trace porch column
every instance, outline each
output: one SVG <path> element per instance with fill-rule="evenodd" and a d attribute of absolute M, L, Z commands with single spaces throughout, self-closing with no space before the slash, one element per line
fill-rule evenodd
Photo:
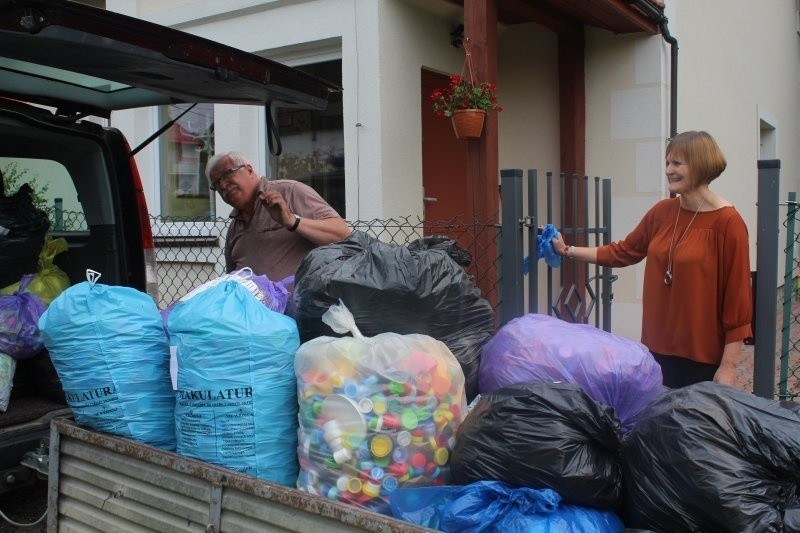
<path fill-rule="evenodd" d="M 500 197 L 499 185 L 498 120 L 496 111 L 490 111 L 486 117 L 483 134 L 480 138 L 467 141 L 467 192 L 471 205 L 471 213 L 480 223 L 497 223 L 499 219 Z M 497 83 L 497 26 L 498 22 L 496 0 L 464 0 L 464 18 L 465 36 L 469 41 L 476 81 Z M 483 295 L 493 306 L 497 306 L 499 299 L 498 289 L 499 272 L 497 266 L 498 249 L 496 235 L 491 231 L 482 231 L 476 238 L 475 249 L 471 250 L 479 271 L 486 273 L 478 282 Z M 499 98 L 502 104 L 502 87 Z"/>

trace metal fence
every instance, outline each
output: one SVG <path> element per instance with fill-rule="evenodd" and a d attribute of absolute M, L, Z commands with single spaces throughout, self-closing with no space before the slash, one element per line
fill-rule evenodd
<path fill-rule="evenodd" d="M 160 286 L 159 308 L 164 308 L 196 287 L 225 273 L 224 253 L 225 239 L 230 219 L 197 220 L 150 215 L 157 251 L 156 255 Z M 426 236 L 440 236 L 454 241 L 458 248 L 469 253 L 471 259 L 465 269 L 473 278 L 485 297 L 497 307 L 500 281 L 496 274 L 499 257 L 491 248 L 484 247 L 486 242 L 499 243 L 500 225 L 478 221 L 466 222 L 457 217 L 449 221 L 433 222 L 424 221 L 415 216 L 382 219 L 347 221 L 350 227 L 388 243 L 407 245 Z"/>
<path fill-rule="evenodd" d="M 789 192 L 786 202 L 780 202 L 779 187 L 780 160 L 760 160 L 758 164 L 758 207 L 756 241 L 757 261 L 754 276 L 754 336 L 753 393 L 769 399 L 796 400 L 800 395 L 800 337 L 797 332 L 800 321 L 799 283 L 800 274 L 796 257 L 796 245 L 800 240 L 797 221 L 799 212 L 795 192 Z M 787 230 L 784 244 L 778 243 L 781 224 Z M 779 271 L 783 266 L 784 278 L 779 280 Z"/>
<path fill-rule="evenodd" d="M 611 241 L 611 180 L 546 172 L 543 181 L 539 179 L 538 171 L 530 168 L 524 176 L 522 169 L 505 169 L 500 172 L 503 207 L 502 274 L 501 323 L 530 312 L 546 313 L 574 323 L 590 323 L 607 331 L 611 330 L 611 304 L 613 297 L 610 284 L 616 279 L 611 268 L 577 262 L 564 261 L 559 269 L 550 268 L 537 259 L 538 240 L 541 227 L 550 222 L 562 233 L 566 242 L 580 246 L 598 246 Z M 527 263 L 530 267 L 528 275 L 524 272 L 525 248 L 529 250 Z M 540 209 L 539 197 L 544 197 L 544 209 Z M 542 287 L 545 293 L 540 300 L 540 291 Z"/>
<path fill-rule="evenodd" d="M 798 326 L 800 326 L 800 263 L 796 255 L 797 244 L 800 243 L 800 225 L 798 219 L 800 212 L 798 205 L 796 192 L 789 192 L 786 204 L 780 204 L 787 208 L 782 224 L 786 229 L 786 239 L 783 254 L 785 271 L 782 289 L 779 296 L 779 305 L 778 314 L 780 318 L 780 326 L 777 330 L 779 337 L 776 341 L 779 348 L 778 388 L 777 397 L 781 400 L 794 400 L 800 397 L 800 335 L 798 335 Z"/>

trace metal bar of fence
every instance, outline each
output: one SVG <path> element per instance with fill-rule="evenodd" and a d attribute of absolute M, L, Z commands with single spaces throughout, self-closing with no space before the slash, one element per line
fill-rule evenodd
<path fill-rule="evenodd" d="M 553 181 L 553 172 L 546 172 L 546 193 L 547 197 L 546 212 L 546 220 L 550 221 L 554 220 L 553 205 L 552 199 Z M 551 311 L 553 299 L 553 292 L 552 269 L 549 269 L 547 279 L 547 314 L 552 315 Z M 563 180 L 558 180 L 561 184 L 560 193 L 561 202 L 563 202 L 564 194 Z M 563 227 L 563 223 L 559 225 Z"/>
<path fill-rule="evenodd" d="M 596 176 L 594 179 L 594 227 L 599 228 L 600 188 L 600 179 Z M 596 273 L 593 277 L 594 281 L 594 293 L 596 298 L 601 298 L 600 285 L 601 277 L 598 273 L 599 269 L 596 265 L 592 267 Z M 595 327 L 600 328 L 600 315 L 601 307 L 599 307 L 595 304 L 596 308 L 595 315 Z M 594 246 L 598 246 L 599 237 L 599 233 L 594 233 Z M 587 245 L 590 245 L 587 237 Z M 587 263 L 587 270 L 589 267 Z"/>
<path fill-rule="evenodd" d="M 603 330 L 611 332 L 611 306 L 613 298 L 612 290 L 611 286 L 612 280 L 611 268 L 606 267 L 602 267 L 603 289 L 601 297 L 603 309 Z M 603 196 L 603 245 L 611 243 L 611 180 L 607 178 L 602 182 Z"/>
<path fill-rule="evenodd" d="M 499 324 L 502 325 L 524 313 L 524 300 L 522 267 L 524 259 L 523 255 L 522 218 L 522 169 L 504 169 L 500 171 L 501 181 L 501 198 L 503 207 L 502 216 L 502 229 L 501 245 L 502 253 L 501 272 L 502 280 Z M 532 268 L 535 272 L 535 248 L 530 261 Z"/>
<path fill-rule="evenodd" d="M 796 201 L 796 191 L 788 192 L 788 210 L 786 220 L 787 233 L 786 237 L 785 266 L 783 300 L 782 328 L 779 389 L 779 399 L 788 399 L 788 378 L 789 352 L 793 291 L 794 255 L 795 219 L 798 209 L 798 205 Z"/>
<path fill-rule="evenodd" d="M 587 263 L 583 263 L 581 266 L 583 270 L 584 283 L 586 294 L 584 298 L 583 311 L 583 321 L 589 324 L 588 319 L 595 307 L 595 300 L 592 293 L 593 292 L 590 273 L 592 268 L 597 268 Z M 589 211 L 589 177 L 584 175 L 578 180 L 583 191 L 583 202 L 582 211 L 584 215 L 584 221 L 582 227 L 582 231 L 585 236 L 584 246 L 590 246 L 589 231 L 590 226 L 588 217 Z M 599 327 L 598 317 L 595 313 L 595 327 Z M 575 216 L 576 221 L 580 218 L 577 212 Z"/>
<path fill-rule="evenodd" d="M 527 174 L 528 190 L 528 213 L 533 215 L 528 230 L 529 256 L 534 257 L 535 255 L 533 251 L 537 249 L 537 239 L 539 223 L 538 210 L 538 171 L 535 169 L 529 169 Z M 528 294 L 528 308 L 529 312 L 538 313 L 538 295 L 539 291 L 538 274 L 538 268 L 534 268 L 532 264 L 529 272 L 528 285 L 529 289 Z"/>
<path fill-rule="evenodd" d="M 775 396 L 775 333 L 776 328 L 777 282 L 778 225 L 779 183 L 780 160 L 758 160 L 757 254 L 756 270 L 757 274 L 757 286 L 761 289 L 756 291 L 755 300 L 755 314 L 758 318 L 758 326 L 755 333 L 754 367 L 753 385 L 755 395 L 771 399 Z"/>

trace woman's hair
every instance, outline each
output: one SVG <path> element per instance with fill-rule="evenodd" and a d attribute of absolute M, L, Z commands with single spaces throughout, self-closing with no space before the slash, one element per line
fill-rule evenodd
<path fill-rule="evenodd" d="M 688 131 L 679 134 L 668 140 L 666 151 L 666 157 L 672 156 L 689 165 L 692 173 L 691 177 L 694 182 L 708 184 L 719 176 L 725 169 L 727 164 L 724 155 L 713 137 L 705 131 Z"/>

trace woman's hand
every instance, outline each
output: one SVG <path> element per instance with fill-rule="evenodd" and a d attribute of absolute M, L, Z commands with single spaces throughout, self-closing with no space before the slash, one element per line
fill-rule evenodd
<path fill-rule="evenodd" d="M 560 232 L 558 232 L 556 237 L 554 237 L 551 241 L 554 250 L 558 255 L 565 256 L 568 250 L 568 247 L 564 241 L 562 236 Z"/>

